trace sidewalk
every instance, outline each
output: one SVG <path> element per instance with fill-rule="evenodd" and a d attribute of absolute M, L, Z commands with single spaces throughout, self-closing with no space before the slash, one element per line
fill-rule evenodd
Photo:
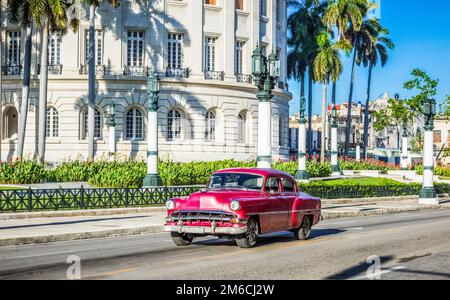
<path fill-rule="evenodd" d="M 166 213 L 163 208 L 136 208 L 132 209 L 91 210 L 83 211 L 45 212 L 40 213 L 0 214 L 0 246 L 41 243 L 82 239 L 161 232 Z M 333 219 L 337 218 L 375 215 L 432 209 L 450 209 L 450 198 L 442 198 L 440 206 L 418 206 L 418 197 L 400 197 L 396 198 L 378 198 L 361 200 L 355 199 L 323 200 L 322 215 L 324 219 Z"/>

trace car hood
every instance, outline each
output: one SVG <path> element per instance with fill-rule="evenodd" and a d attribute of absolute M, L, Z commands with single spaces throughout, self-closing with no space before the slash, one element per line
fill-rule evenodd
<path fill-rule="evenodd" d="M 229 205 L 232 200 L 238 199 L 242 199 L 253 196 L 260 195 L 260 192 L 256 191 L 236 190 L 211 190 L 198 192 L 192 194 L 187 198 L 183 200 L 178 201 L 177 210 L 209 210 L 226 211 L 230 211 Z"/>

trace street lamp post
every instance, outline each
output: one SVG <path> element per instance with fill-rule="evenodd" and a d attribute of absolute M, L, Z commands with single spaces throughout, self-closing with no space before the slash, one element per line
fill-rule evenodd
<path fill-rule="evenodd" d="M 423 204 L 438 205 L 439 203 L 436 194 L 433 181 L 434 171 L 434 158 L 433 149 L 434 145 L 433 140 L 434 118 L 436 111 L 436 103 L 434 99 L 427 99 L 423 106 L 423 111 L 425 122 L 425 127 L 423 153 L 423 186 L 420 195 L 419 200 L 419 204 Z"/>
<path fill-rule="evenodd" d="M 147 161 L 147 174 L 143 181 L 143 187 L 150 187 L 161 186 L 162 182 L 160 177 L 158 173 L 158 125 L 157 116 L 158 104 L 160 88 L 159 81 L 159 77 L 156 70 L 149 75 L 148 80 L 148 133 L 147 140 L 148 138 Z"/>
<path fill-rule="evenodd" d="M 257 164 L 258 168 L 270 168 L 272 160 L 271 155 L 272 150 L 271 139 L 272 134 L 271 125 L 271 100 L 273 97 L 272 91 L 275 87 L 275 83 L 279 76 L 280 70 L 279 62 L 273 50 L 267 59 L 263 54 L 261 49 L 258 44 L 252 55 L 252 74 L 254 78 L 255 84 L 258 89 L 256 96 L 259 102 L 258 107 L 258 133 Z"/>
<path fill-rule="evenodd" d="M 108 117 L 109 137 L 109 158 L 110 162 L 115 160 L 116 148 L 116 140 L 115 142 L 116 135 L 115 126 L 116 128 L 115 115 L 115 104 L 112 104 L 107 107 Z"/>
<path fill-rule="evenodd" d="M 295 176 L 296 179 L 300 181 L 309 181 L 309 175 L 306 169 L 306 118 L 305 120 L 306 101 L 303 95 L 300 100 L 300 116 L 299 121 L 298 144 L 298 170 Z"/>
<path fill-rule="evenodd" d="M 336 106 L 337 105 L 333 104 L 331 112 L 331 151 L 330 151 L 332 170 L 333 171 L 332 176 L 336 177 L 341 175 L 342 174 L 339 166 L 338 159 L 338 150 L 337 131 L 338 127 L 337 118 L 337 111 Z"/>
<path fill-rule="evenodd" d="M 401 163 L 401 170 L 403 171 L 407 171 L 408 169 L 408 140 L 407 121 L 403 122 L 402 144 Z"/>
<path fill-rule="evenodd" d="M 359 162 L 361 161 L 361 134 L 359 129 L 356 129 L 356 151 L 355 155 L 356 157 L 356 161 Z"/>

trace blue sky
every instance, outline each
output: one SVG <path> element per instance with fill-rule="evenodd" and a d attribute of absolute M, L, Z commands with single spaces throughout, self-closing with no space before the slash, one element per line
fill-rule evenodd
<path fill-rule="evenodd" d="M 430 77 L 439 79 L 438 94 L 435 99 L 440 103 L 450 92 L 450 19 L 448 15 L 450 11 L 450 0 L 381 0 L 381 24 L 390 30 L 390 36 L 396 47 L 390 52 L 388 64 L 383 69 L 379 66 L 374 70 L 372 86 L 371 100 L 386 92 L 390 94 L 400 93 L 401 98 L 410 96 L 411 92 L 403 90 L 403 83 L 411 78 L 410 74 L 413 69 L 417 67 L 427 72 Z M 337 86 L 337 103 L 348 102 L 351 67 L 351 58 L 341 54 L 344 65 L 344 72 Z M 356 73 L 354 96 L 353 101 L 364 103 L 366 98 L 367 80 L 367 69 L 359 67 Z M 290 114 L 298 112 L 299 94 L 299 84 L 294 81 L 289 81 L 289 87 L 294 96 L 290 104 Z M 320 85 L 315 85 L 313 95 L 313 112 L 318 115 L 321 110 L 321 100 L 322 90 Z M 329 101 L 331 101 L 331 88 L 329 88 Z"/>

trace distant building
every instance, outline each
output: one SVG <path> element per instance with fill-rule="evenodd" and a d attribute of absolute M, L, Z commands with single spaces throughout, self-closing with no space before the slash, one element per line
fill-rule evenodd
<path fill-rule="evenodd" d="M 370 10 L 369 11 L 367 15 L 369 19 L 373 19 L 380 20 L 381 18 L 381 0 L 371 0 L 371 3 L 375 5 L 375 7 Z"/>
<path fill-rule="evenodd" d="M 369 103 L 369 113 L 368 152 L 370 157 L 393 163 L 400 163 L 400 154 L 401 140 L 403 133 L 403 127 L 396 124 L 393 124 L 381 131 L 375 131 L 373 124 L 375 120 L 371 117 L 371 113 L 387 108 L 388 100 L 392 98 L 388 93 L 385 93 Z M 349 157 L 354 156 L 354 149 L 357 143 L 357 134 L 359 130 L 361 144 L 363 143 L 365 106 L 360 103 L 353 103 L 351 112 L 352 118 L 352 127 L 350 131 L 350 146 Z M 435 118 L 434 141 L 435 156 L 437 156 L 442 150 L 450 147 L 450 118 Z M 342 154 L 345 144 L 345 134 L 348 103 L 337 105 L 338 121 L 338 149 Z M 296 157 L 296 153 L 298 148 L 298 123 L 299 115 L 295 114 L 290 117 L 289 122 L 289 142 L 291 157 Z M 318 115 L 313 115 L 312 120 L 312 133 L 313 147 L 320 153 L 320 149 L 322 134 L 322 117 Z M 411 128 L 408 129 L 409 132 L 415 134 L 423 131 L 423 121 L 420 119 L 415 121 Z M 325 136 L 328 151 L 329 148 L 329 142 L 328 138 L 330 134 L 329 118 L 332 106 L 328 105 L 327 124 L 328 131 Z M 447 164 L 446 160 L 441 163 Z M 309 144 L 306 148 L 309 149 Z"/>

